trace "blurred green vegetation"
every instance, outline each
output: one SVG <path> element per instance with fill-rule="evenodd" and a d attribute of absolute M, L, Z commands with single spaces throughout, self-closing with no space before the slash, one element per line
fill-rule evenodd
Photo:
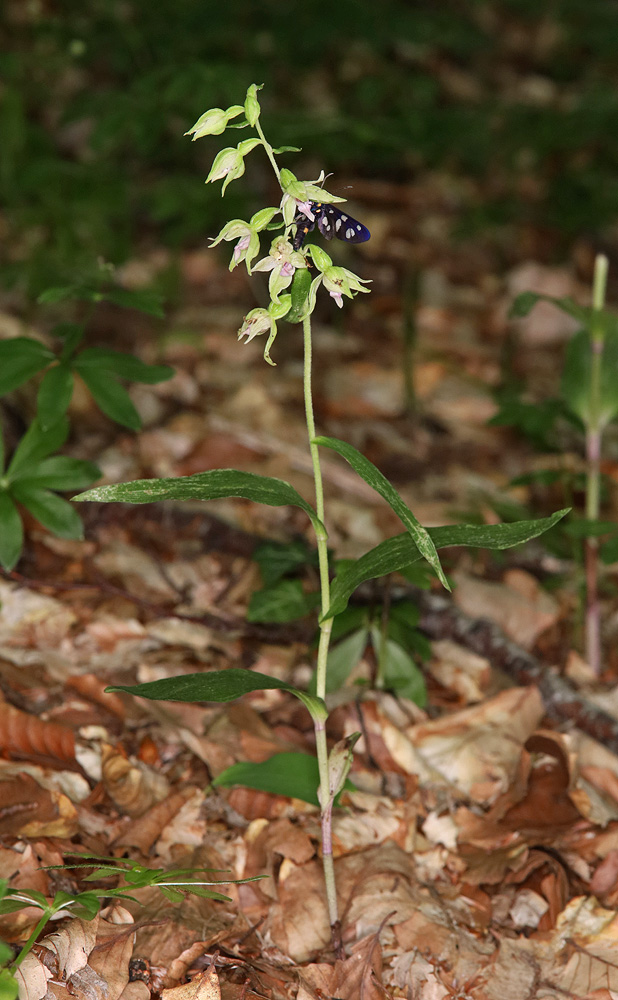
<path fill-rule="evenodd" d="M 266 84 L 262 96 L 269 134 L 276 143 L 304 146 L 305 167 L 403 182 L 430 168 L 472 178 L 476 191 L 460 223 L 465 232 L 515 220 L 557 228 L 567 235 L 615 226 L 618 199 L 618 8 L 614 0 L 557 0 L 546 6 L 534 0 L 318 0 L 308 3 L 274 0 L 98 0 L 4 0 L 0 15 L 4 42 L 0 57 L 0 181 L 3 283 L 36 293 L 50 283 L 90 268 L 97 256 L 119 264 L 151 237 L 173 247 L 202 241 L 231 216 L 263 204 L 269 173 L 252 160 L 244 188 L 237 184 L 224 199 L 203 182 L 219 140 L 191 143 L 183 134 L 206 108 L 241 102 L 251 81 Z"/>

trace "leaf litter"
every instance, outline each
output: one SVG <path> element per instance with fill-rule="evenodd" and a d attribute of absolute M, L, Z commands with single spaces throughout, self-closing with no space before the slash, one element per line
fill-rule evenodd
<path fill-rule="evenodd" d="M 611 749 L 546 715 L 548 701 L 535 683 L 509 685 L 492 659 L 444 635 L 435 641 L 427 668 L 429 709 L 351 684 L 334 695 L 328 734 L 333 743 L 360 729 L 350 790 L 335 813 L 333 839 L 346 960 L 332 957 L 319 851 L 319 814 L 310 804 L 252 789 L 212 787 L 211 781 L 232 764 L 292 751 L 312 752 L 313 731 L 304 709 L 284 691 L 260 691 L 225 706 L 146 702 L 103 692 L 105 687 L 229 667 L 253 668 L 289 683 L 305 685 L 311 674 L 310 628 L 245 622 L 245 609 L 260 577 L 250 557 L 258 538 L 285 540 L 304 535 L 303 512 L 220 500 L 207 507 L 88 512 L 88 542 L 64 545 L 32 527 L 32 551 L 22 577 L 0 581 L 3 614 L 0 626 L 0 778 L 2 790 L 0 873 L 12 886 L 46 895 L 87 889 L 79 872 L 47 869 L 72 851 L 131 858 L 148 867 L 208 867 L 234 879 L 266 874 L 264 881 L 222 886 L 230 902 L 193 897 L 171 903 L 151 888 L 107 907 L 91 922 L 67 917 L 39 941 L 20 969 L 24 998 L 80 996 L 144 1000 L 153 993 L 169 1000 L 348 1000 L 405 997 L 411 1000 L 610 997 L 618 993 L 616 962 L 618 847 L 618 757 Z M 492 519 L 491 501 L 508 496 L 510 476 L 527 468 L 531 456 L 500 429 L 485 426 L 495 407 L 486 385 L 498 384 L 500 340 L 508 333 L 503 292 L 479 252 L 478 275 L 455 249 L 443 272 L 427 267 L 417 312 L 418 360 L 414 374 L 423 417 L 413 422 L 398 418 L 392 395 L 400 381 L 400 303 L 393 305 L 385 276 L 377 313 L 360 303 L 344 339 L 325 328 L 317 343 L 317 358 L 328 371 L 334 356 L 346 361 L 324 380 L 319 419 L 325 434 L 338 432 L 395 476 L 422 524 L 446 524 L 471 505 Z M 237 359 L 226 338 L 228 323 L 204 294 L 190 321 L 206 330 L 199 348 L 170 342 L 165 359 L 180 369 L 176 380 L 139 390 L 157 419 L 136 442 L 109 440 L 99 462 L 111 479 L 183 474 L 227 464 L 286 479 L 303 496 L 310 496 L 296 349 L 282 343 L 281 378 L 275 387 L 250 348 Z M 450 563 L 458 606 L 470 617 L 492 617 L 517 645 L 540 659 L 547 675 L 571 653 L 565 617 L 573 611 L 569 592 L 548 594 L 536 584 L 545 556 L 537 549 L 532 561 L 491 566 L 480 553 L 463 553 Z M 354 556 L 400 529 L 393 513 L 333 462 L 325 466 L 336 552 Z M 546 345 L 569 331 L 540 328 L 526 320 L 526 354 L 515 363 L 535 376 L 547 370 Z M 39 919 L 32 908 L 0 917 L 0 936 L 17 946 Z M 571 278 L 537 267 L 539 287 Z M 384 242 L 385 270 L 396 276 L 401 264 Z M 424 260 L 445 252 L 425 237 Z M 356 679 L 371 679 L 372 663 L 363 659 Z M 509 283 L 529 282 L 513 271 Z"/>

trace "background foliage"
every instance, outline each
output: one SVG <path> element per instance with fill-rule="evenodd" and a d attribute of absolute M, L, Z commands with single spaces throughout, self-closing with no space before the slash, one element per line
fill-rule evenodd
<path fill-rule="evenodd" d="M 4 206 L 1 266 L 4 285 L 26 284 L 34 294 L 61 275 L 90 266 L 98 256 L 119 264 L 149 236 L 175 247 L 213 235 L 226 217 L 252 207 L 251 193 L 230 193 L 222 205 L 219 193 L 203 185 L 214 147 L 207 142 L 192 145 L 182 134 L 207 106 L 230 106 L 254 79 L 266 84 L 263 97 L 272 129 L 281 143 L 304 145 L 310 157 L 305 166 L 404 181 L 427 169 L 451 172 L 469 181 L 452 189 L 465 231 L 525 219 L 561 229 L 568 238 L 581 229 L 610 226 L 618 200 L 618 72 L 615 59 L 618 30 L 615 5 L 607 0 L 557 0 L 550 9 L 531 0 L 442 0 L 379 0 L 316 0 L 312 3 L 240 0 L 221 5 L 208 0 L 92 0 L 86 6 L 69 0 L 6 0 L 0 12 L 0 25 L 5 41 L 0 58 L 0 135 L 0 197 Z M 267 174 L 251 173 L 250 184 L 267 186 Z"/>

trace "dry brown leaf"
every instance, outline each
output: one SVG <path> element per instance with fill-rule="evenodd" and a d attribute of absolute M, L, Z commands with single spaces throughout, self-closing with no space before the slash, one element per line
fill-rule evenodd
<path fill-rule="evenodd" d="M 169 784 L 163 775 L 139 761 L 131 761 L 119 750 L 108 744 L 102 744 L 102 779 L 106 790 L 120 811 L 132 817 L 139 817 L 169 794 Z"/>
<path fill-rule="evenodd" d="M 115 904 L 101 913 L 95 947 L 91 952 L 88 964 L 90 968 L 106 985 L 105 1000 L 117 1000 L 122 994 L 129 981 L 129 962 L 133 953 L 135 929 L 131 915 L 124 907 Z"/>
<path fill-rule="evenodd" d="M 437 784 L 468 794 L 473 801 L 490 805 L 500 794 L 507 791 L 519 767 L 523 746 L 540 721 L 544 713 L 541 697 L 536 687 L 509 689 L 478 706 L 466 709 L 444 718 L 411 727 L 406 735 L 416 759 L 410 758 L 408 765 L 417 766 L 421 781 Z"/>
<path fill-rule="evenodd" d="M 457 585 L 454 597 L 456 603 L 463 612 L 472 618 L 487 618 L 497 623 L 507 635 L 524 648 L 531 649 L 539 635 L 558 621 L 559 609 L 557 601 L 543 590 L 535 579 L 522 571 L 512 571 L 507 575 L 509 582 L 499 583 L 487 582 L 458 571 L 452 575 Z"/>
<path fill-rule="evenodd" d="M 618 945 L 618 915 L 615 910 L 604 909 L 593 897 L 577 897 L 572 899 L 560 915 L 553 936 L 538 949 L 541 960 L 541 972 L 544 979 L 569 995 L 577 997 L 587 997 L 595 990 L 608 990 L 615 994 L 618 990 L 618 967 L 616 960 Z"/>
<path fill-rule="evenodd" d="M 54 788 L 48 789 L 42 788 L 30 774 L 22 773 L 10 778 L 4 778 L 0 772 L 0 794 L 2 798 L 2 807 L 0 811 L 0 834 L 33 838 L 45 836 L 72 837 L 77 829 L 77 811 L 66 795 Z"/>
<path fill-rule="evenodd" d="M 25 758 L 49 761 L 75 762 L 75 743 L 73 731 L 67 727 L 51 722 L 47 722 L 20 710 L 0 700 L 0 750 L 11 757 Z"/>
<path fill-rule="evenodd" d="M 20 588 L 5 581 L 0 581 L 0 605 L 2 609 L 2 616 L 0 622 L 0 645 L 7 645 L 7 652 L 13 647 L 25 647 L 38 650 L 51 649 L 56 650 L 76 621 L 76 615 L 66 603 L 25 588 Z"/>
<path fill-rule="evenodd" d="M 67 686 L 75 690 L 85 698 L 99 705 L 122 721 L 126 718 L 126 710 L 122 700 L 117 694 L 105 692 L 106 683 L 94 674 L 77 674 L 67 678 Z"/>
<path fill-rule="evenodd" d="M 297 963 L 306 961 L 329 942 L 330 934 L 321 863 L 315 860 L 299 867 L 289 860 L 285 860 L 281 866 L 278 883 L 278 899 L 270 907 L 264 928 L 278 949 Z"/>
<path fill-rule="evenodd" d="M 151 847 L 160 836 L 165 827 L 175 818 L 185 804 L 197 794 L 203 801 L 203 793 L 192 787 L 188 787 L 177 792 L 170 793 L 165 799 L 149 808 L 145 814 L 141 815 L 126 827 L 122 831 L 112 842 L 116 846 L 132 846 L 138 848 L 143 856 L 147 856 Z"/>
<path fill-rule="evenodd" d="M 498 953 L 490 966 L 485 982 L 484 993 L 488 1000 L 527 1000 L 536 995 L 536 986 L 539 976 L 538 966 L 535 960 L 531 943 L 522 938 L 514 940 L 505 937 L 500 940 Z"/>
<path fill-rule="evenodd" d="M 221 994 L 218 975 L 213 965 L 211 966 L 188 983 L 168 989 L 163 990 L 161 994 L 162 1000 L 221 1000 Z"/>
<path fill-rule="evenodd" d="M 95 944 L 99 919 L 98 915 L 91 921 L 73 919 L 66 922 L 60 930 L 45 937 L 38 943 L 35 950 L 29 953 L 21 964 L 16 975 L 20 991 L 20 1000 L 41 1000 L 47 994 L 48 980 L 75 976 L 79 976 L 79 972 L 87 965 L 88 958 Z"/>
<path fill-rule="evenodd" d="M 491 665 L 487 659 L 476 654 L 451 640 L 437 640 L 432 643 L 432 658 L 428 666 L 429 671 L 444 687 L 459 694 L 467 704 L 479 701 L 484 697 L 491 673 Z"/>

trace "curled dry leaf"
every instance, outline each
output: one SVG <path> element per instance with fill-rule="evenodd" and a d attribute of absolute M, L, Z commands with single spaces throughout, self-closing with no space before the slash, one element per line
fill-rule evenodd
<path fill-rule="evenodd" d="M 134 820 L 128 827 L 124 827 L 121 834 L 113 840 L 114 846 L 136 846 L 145 857 L 155 842 L 160 836 L 163 830 L 175 817 L 188 800 L 194 797 L 197 791 L 194 787 L 188 787 L 177 792 L 173 792 L 160 802 L 151 807 L 147 812 Z"/>
<path fill-rule="evenodd" d="M 102 779 L 105 788 L 119 810 L 134 818 L 140 816 L 165 798 L 169 792 L 169 786 L 165 777 L 141 762 L 129 760 L 124 753 L 108 744 L 103 744 L 102 749 Z"/>
<path fill-rule="evenodd" d="M 218 974 L 212 965 L 188 983 L 168 989 L 163 990 L 161 994 L 162 1000 L 221 1000 L 221 995 Z"/>
<path fill-rule="evenodd" d="M 96 942 L 98 915 L 91 921 L 73 919 L 65 923 L 60 930 L 49 935 L 39 942 L 38 949 L 45 958 L 41 959 L 34 952 L 30 952 L 20 966 L 16 975 L 19 985 L 20 1000 L 41 1000 L 48 993 L 48 981 L 52 979 L 64 979 L 78 974 L 87 964 L 88 958 Z"/>
<path fill-rule="evenodd" d="M 67 680 L 67 685 L 75 690 L 83 697 L 100 706 L 123 721 L 126 716 L 126 711 L 122 700 L 117 694 L 105 692 L 106 683 L 94 674 L 86 674 L 70 676 Z"/>
<path fill-rule="evenodd" d="M 502 793 L 508 789 L 517 771 L 524 744 L 543 717 L 543 707 L 540 695 L 535 687 L 507 690 L 478 706 L 461 711 L 442 719 L 417 725 L 410 728 L 407 735 L 424 770 L 420 775 L 421 779 L 439 783 L 459 792 L 466 792 L 475 802 L 490 804 Z"/>
<path fill-rule="evenodd" d="M 12 757 L 68 762 L 75 762 L 75 742 L 72 730 L 56 723 L 43 721 L 4 702 L 0 702 L 0 750 Z"/>
<path fill-rule="evenodd" d="M 559 615 L 559 607 L 556 599 L 541 589 L 540 584 L 529 574 L 519 570 L 508 572 L 503 583 L 487 582 L 459 572 L 452 574 L 456 582 L 455 602 L 462 611 L 472 618 L 488 618 L 498 624 L 506 634 L 526 650 L 531 649 L 539 635 L 555 624 Z"/>
<path fill-rule="evenodd" d="M 30 774 L 20 773 L 8 779 L 0 780 L 0 794 L 2 801 L 2 812 L 0 812 L 0 834 L 5 836 L 42 837 L 72 837 L 77 829 L 77 811 L 66 795 L 56 789 L 42 788 Z"/>

